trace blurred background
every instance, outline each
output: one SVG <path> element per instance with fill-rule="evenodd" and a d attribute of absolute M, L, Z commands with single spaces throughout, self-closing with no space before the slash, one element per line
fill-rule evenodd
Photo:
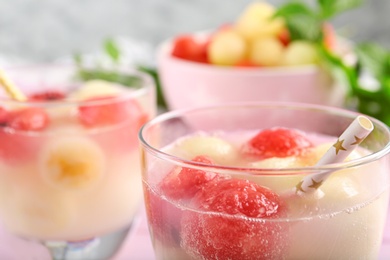
<path fill-rule="evenodd" d="M 70 56 L 74 53 L 92 53 L 101 48 L 102 42 L 109 37 L 123 36 L 133 39 L 142 45 L 146 45 L 152 52 L 158 43 L 177 34 L 182 33 L 215 28 L 236 19 L 238 14 L 252 1 L 248 0 L 237 0 L 231 1 L 217 0 L 85 0 L 0 0 L 0 58 L 15 62 L 24 61 L 44 62 L 53 61 Z M 363 5 L 338 17 L 332 21 L 341 35 L 358 42 L 369 41 L 375 41 L 387 47 L 390 47 L 390 19 L 387 19 L 390 9 L 390 1 L 380 0 L 365 0 Z M 286 1 L 280 0 L 267 0 L 271 4 L 278 5 Z M 314 3 L 316 0 L 306 0 Z"/>

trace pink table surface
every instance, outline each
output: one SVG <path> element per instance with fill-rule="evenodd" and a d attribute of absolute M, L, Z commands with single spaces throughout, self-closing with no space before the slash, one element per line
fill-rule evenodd
<path fill-rule="evenodd" d="M 144 210 L 142 209 L 134 223 L 134 226 L 127 236 L 123 245 L 115 256 L 111 260 L 151 260 L 155 259 L 148 231 L 146 219 Z M 29 243 L 23 240 L 10 237 L 2 230 L 0 228 L 0 259 L 9 260 L 33 260 L 37 259 L 42 260 L 47 260 L 50 258 L 44 247 Z M 390 208 L 389 210 L 382 248 L 378 260 L 386 260 L 390 259 Z"/>

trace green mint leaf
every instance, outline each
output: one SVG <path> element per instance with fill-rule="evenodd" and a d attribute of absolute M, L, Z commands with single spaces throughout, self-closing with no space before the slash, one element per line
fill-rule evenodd
<path fill-rule="evenodd" d="M 385 77 L 389 80 L 389 84 L 390 82 L 390 52 L 389 52 L 386 59 L 384 63 L 384 72 L 383 70 Z M 390 88 L 390 84 L 389 85 Z"/>
<path fill-rule="evenodd" d="M 287 27 L 290 33 L 291 40 L 306 40 L 314 42 L 318 42 L 321 41 L 323 36 L 322 31 L 322 22 L 314 16 L 302 15 L 296 15 L 293 17 L 287 18 L 286 21 Z"/>
<path fill-rule="evenodd" d="M 129 87 L 137 88 L 141 86 L 142 80 L 137 76 L 124 74 L 113 70 L 108 70 L 96 68 L 92 69 L 80 69 L 78 72 L 78 76 L 85 81 L 98 79 L 110 82 L 116 83 Z"/>
<path fill-rule="evenodd" d="M 317 0 L 318 4 L 320 8 L 321 17 L 326 20 L 335 16 L 350 9 L 356 8 L 362 4 L 363 0 Z"/>
<path fill-rule="evenodd" d="M 287 18 L 297 15 L 301 15 L 316 16 L 315 12 L 302 2 L 294 1 L 295 2 L 290 2 L 280 6 L 275 13 L 274 16 L 278 16 L 282 17 Z"/>
<path fill-rule="evenodd" d="M 342 12 L 360 5 L 363 0 L 317 0 L 317 4 L 316 8 L 312 7 L 305 2 L 293 1 L 280 6 L 275 13 L 275 17 L 280 17 L 284 18 L 292 40 L 306 40 L 314 42 L 320 42 L 323 38 L 322 26 L 326 20 Z"/>
<path fill-rule="evenodd" d="M 107 39 L 104 43 L 104 48 L 107 54 L 111 57 L 113 61 L 117 62 L 119 61 L 120 53 L 119 49 L 116 44 L 112 39 Z"/>
<path fill-rule="evenodd" d="M 167 108 L 167 104 L 166 104 L 162 89 L 161 83 L 157 69 L 153 67 L 143 66 L 139 66 L 138 69 L 143 72 L 148 73 L 154 80 L 156 86 L 157 102 L 158 106 L 162 108 Z"/>
<path fill-rule="evenodd" d="M 370 44 L 366 44 L 358 47 L 360 53 L 358 66 L 349 66 L 345 64 L 341 58 L 327 49 L 323 46 L 319 49 L 325 63 L 335 79 L 343 85 L 348 87 L 349 93 L 347 100 L 353 104 L 356 104 L 352 108 L 356 109 L 360 112 L 374 117 L 384 122 L 390 126 L 390 106 L 388 105 L 390 102 L 390 74 L 384 75 L 380 77 L 374 77 L 378 80 L 380 87 L 377 89 L 371 89 L 364 85 L 365 83 L 361 81 L 362 74 L 365 70 L 371 72 L 369 69 L 383 71 L 383 67 L 374 64 L 375 57 L 385 56 L 379 59 L 387 64 L 390 63 L 389 53 L 379 46 Z"/>
<path fill-rule="evenodd" d="M 358 74 L 356 68 L 352 67 L 346 65 L 340 57 L 329 50 L 324 44 L 320 44 L 320 48 L 319 49 L 322 60 L 325 65 L 333 75 L 335 79 L 350 87 L 350 91 L 360 88 L 358 84 Z"/>
<path fill-rule="evenodd" d="M 73 55 L 73 59 L 76 65 L 76 66 L 81 67 L 83 62 L 82 59 L 82 55 L 78 53 L 76 53 Z"/>
<path fill-rule="evenodd" d="M 318 41 L 322 39 L 322 22 L 319 18 L 316 12 L 311 9 L 305 4 L 302 2 L 291 2 L 286 4 L 279 7 L 274 16 L 277 17 L 282 17 L 286 22 L 287 27 L 289 31 L 291 40 L 301 40 Z"/>
<path fill-rule="evenodd" d="M 380 79 L 388 75 L 390 68 L 390 52 L 384 48 L 377 44 L 373 43 L 365 43 L 359 45 L 354 49 L 362 66 L 367 69 L 378 79 Z"/>

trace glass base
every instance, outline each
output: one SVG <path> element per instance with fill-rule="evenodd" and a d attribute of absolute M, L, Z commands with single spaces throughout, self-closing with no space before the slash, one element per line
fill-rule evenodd
<path fill-rule="evenodd" d="M 108 259 L 114 255 L 118 250 L 122 243 L 126 237 L 130 228 L 129 227 L 102 237 L 94 238 L 88 240 L 72 242 L 64 241 L 46 241 L 40 242 L 49 250 L 53 260 L 90 260 Z"/>

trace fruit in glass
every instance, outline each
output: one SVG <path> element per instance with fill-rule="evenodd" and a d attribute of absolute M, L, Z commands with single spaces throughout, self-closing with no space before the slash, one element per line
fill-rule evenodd
<path fill-rule="evenodd" d="M 386 217 L 390 186 L 388 164 L 390 133 L 388 128 L 378 120 L 372 119 L 374 130 L 343 162 L 320 166 L 314 165 L 328 149 L 334 149 L 339 136 L 358 115 L 354 112 L 335 108 L 306 104 L 254 103 L 248 104 L 207 107 L 172 112 L 156 118 L 144 126 L 140 135 L 142 147 L 143 168 L 143 182 L 146 211 L 151 238 L 157 259 L 323 259 L 376 259 L 380 249 Z M 297 185 L 306 175 L 332 171 L 332 175 L 325 182 L 316 184 L 314 193 L 309 194 L 298 192 Z M 340 146 L 337 152 L 344 152 Z"/>
<path fill-rule="evenodd" d="M 79 78 L 75 67 L 58 65 L 59 66 L 36 66 L 8 69 L 7 74 L 27 97 L 27 101 L 16 101 L 8 98 L 4 92 L 0 97 L 0 219 L 6 230 L 15 235 L 35 241 L 40 241 L 52 249 L 54 258 L 67 259 L 66 251 L 71 252 L 71 244 L 77 244 L 79 252 L 82 244 L 94 244 L 87 241 L 99 241 L 100 237 L 126 230 L 130 227 L 142 200 L 142 190 L 137 135 L 139 127 L 155 115 L 154 85 L 152 80 L 148 75 L 130 70 L 120 72 L 135 79 L 131 87 L 99 79 L 84 81 Z M 87 253 L 81 257 L 89 258 Z"/>

